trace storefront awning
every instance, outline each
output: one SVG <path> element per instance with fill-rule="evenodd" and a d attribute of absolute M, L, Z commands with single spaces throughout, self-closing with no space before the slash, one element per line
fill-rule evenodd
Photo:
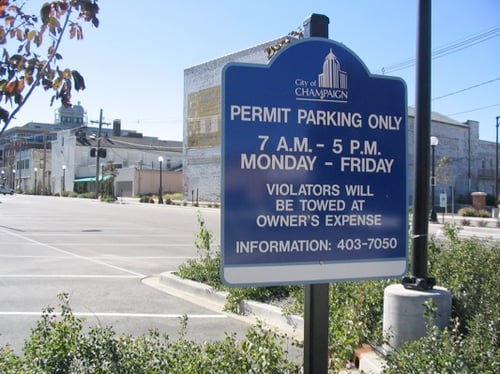
<path fill-rule="evenodd" d="M 73 180 L 74 183 L 93 182 L 95 182 L 96 178 L 94 177 L 85 177 L 81 178 L 77 178 Z M 99 176 L 99 181 L 111 179 L 110 178 L 113 176 L 109 175 L 105 175 L 107 176 Z"/>

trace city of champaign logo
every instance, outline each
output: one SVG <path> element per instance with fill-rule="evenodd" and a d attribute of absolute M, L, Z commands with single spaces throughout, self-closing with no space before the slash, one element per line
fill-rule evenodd
<path fill-rule="evenodd" d="M 347 103 L 348 99 L 348 92 L 347 88 L 348 78 L 347 73 L 341 69 L 340 63 L 330 47 L 330 50 L 323 63 L 322 72 L 318 74 L 317 79 L 310 80 L 299 78 L 295 79 L 295 95 L 297 100 L 308 101 L 335 102 Z"/>

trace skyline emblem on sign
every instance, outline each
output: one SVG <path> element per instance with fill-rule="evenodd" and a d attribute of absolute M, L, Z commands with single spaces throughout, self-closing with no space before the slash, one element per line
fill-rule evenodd
<path fill-rule="evenodd" d="M 340 62 L 333 52 L 331 47 L 323 62 L 322 67 L 322 71 L 318 75 L 317 80 L 313 80 L 295 79 L 295 95 L 297 100 L 306 101 L 332 102 L 341 103 L 348 103 L 348 91 L 347 87 L 348 81 L 348 76 L 346 71 L 341 70 Z"/>

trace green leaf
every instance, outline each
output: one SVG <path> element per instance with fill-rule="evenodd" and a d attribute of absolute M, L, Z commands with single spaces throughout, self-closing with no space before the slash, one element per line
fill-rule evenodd
<path fill-rule="evenodd" d="M 40 16 L 43 24 L 47 24 L 49 20 L 51 8 L 51 4 L 49 3 L 44 3 L 40 11 Z"/>
<path fill-rule="evenodd" d="M 9 112 L 3 108 L 1 106 L 0 109 L 0 119 L 1 121 L 6 122 L 8 120 L 9 116 Z"/>
<path fill-rule="evenodd" d="M 84 90 L 86 88 L 85 86 L 85 82 L 83 77 L 78 71 L 74 70 L 73 69 L 72 74 L 74 82 L 74 87 L 76 91 Z"/>

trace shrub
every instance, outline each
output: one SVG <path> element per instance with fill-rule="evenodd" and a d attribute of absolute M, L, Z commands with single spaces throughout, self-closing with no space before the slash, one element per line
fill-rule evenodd
<path fill-rule="evenodd" d="M 83 193 L 77 196 L 80 198 L 82 198 L 95 199 L 97 196 L 95 192 L 87 192 Z"/>
<path fill-rule="evenodd" d="M 183 198 L 183 197 L 182 193 L 168 193 L 164 195 L 165 197 L 165 199 L 176 200 L 182 200 Z"/>
<path fill-rule="evenodd" d="M 298 287 L 288 287 L 284 286 L 270 287 L 256 287 L 228 288 L 223 285 L 220 276 L 220 263 L 221 259 L 220 250 L 213 251 L 211 247 L 213 243 L 213 233 L 207 228 L 204 220 L 199 211 L 197 218 L 199 226 L 199 231 L 195 236 L 195 245 L 198 251 L 198 258 L 188 260 L 179 266 L 177 275 L 183 278 L 207 284 L 218 290 L 224 290 L 228 292 L 226 309 L 238 313 L 240 302 L 244 300 L 252 300 L 268 302 L 290 296 L 290 294 Z"/>
<path fill-rule="evenodd" d="M 453 294 L 453 301 L 454 315 L 459 317 L 463 326 L 476 315 L 493 311 L 497 313 L 495 320 L 497 324 L 497 329 L 500 329 L 500 313 L 497 307 L 500 303 L 500 290 L 498 286 L 500 282 L 500 275 L 497 268 L 500 261 L 500 252 L 498 243 L 482 240 L 476 237 L 463 239 L 458 238 L 455 225 L 446 224 L 446 234 L 449 240 L 445 243 L 431 241 L 429 245 L 429 272 L 435 276 L 437 280 Z"/>
<path fill-rule="evenodd" d="M 166 335 L 161 335 L 156 329 L 138 337 L 127 335 L 117 336 L 111 327 L 95 326 L 85 334 L 82 327 L 84 320 L 75 317 L 70 308 L 67 295 L 60 295 L 61 316 L 57 318 L 52 307 L 44 309 L 42 317 L 33 330 L 23 349 L 23 355 L 16 355 L 7 346 L 0 350 L 0 372 L 6 374 L 29 373 L 121 373 L 125 374 L 146 373 L 177 373 L 181 374 L 202 373 L 298 373 L 296 364 L 288 360 L 285 339 L 273 331 L 263 329 L 260 325 L 248 329 L 246 335 L 241 341 L 237 341 L 235 335 L 229 335 L 221 341 L 207 342 L 201 344 L 185 339 L 185 329 L 187 325 L 187 317 L 181 318 L 178 340 L 172 340 Z"/>
<path fill-rule="evenodd" d="M 500 352 L 498 346 L 498 332 L 491 327 L 493 321 L 482 321 L 477 316 L 471 321 L 475 327 L 466 335 L 460 333 L 460 323 L 458 318 L 454 319 L 454 324 L 442 330 L 432 323 L 432 318 L 428 319 L 426 336 L 413 342 L 406 342 L 397 350 L 387 357 L 387 362 L 384 372 L 388 374 L 411 373 L 488 373 L 492 374 L 497 373 L 500 368 Z"/>
<path fill-rule="evenodd" d="M 458 214 L 458 215 L 466 217 L 478 217 L 487 218 L 491 217 L 491 213 L 487 210 L 484 209 L 478 210 L 471 207 L 466 207 L 459 209 Z"/>
<path fill-rule="evenodd" d="M 430 241 L 429 246 L 429 273 L 436 277 L 439 283 L 452 293 L 452 324 L 442 331 L 429 324 L 426 336 L 414 342 L 405 344 L 388 357 L 387 373 L 415 372 L 450 373 L 497 373 L 500 368 L 500 312 L 498 306 L 500 302 L 500 276 L 497 270 L 500 259 L 500 253 L 498 244 L 476 238 L 464 239 L 459 238 L 457 227 L 445 223 L 444 231 L 448 238 L 447 242 Z"/>
<path fill-rule="evenodd" d="M 331 356 L 330 360 L 332 367 L 337 370 L 344 369 L 347 362 L 354 362 L 354 350 L 363 344 L 367 342 L 375 346 L 381 345 L 383 341 L 382 327 L 383 315 L 383 296 L 385 287 L 397 281 L 391 280 L 336 283 L 330 284 L 329 297 L 329 320 L 328 331 Z M 286 309 L 286 312 L 303 315 L 304 311 L 304 287 L 296 288 L 291 293 L 296 297 L 294 305 Z"/>
<path fill-rule="evenodd" d="M 103 195 L 105 196 L 101 196 L 100 201 L 104 202 L 108 202 L 109 203 L 117 201 L 117 197 L 112 195 Z"/>
<path fill-rule="evenodd" d="M 140 203 L 154 203 L 154 201 L 151 197 L 151 196 L 146 195 L 142 195 L 139 200 Z"/>
<path fill-rule="evenodd" d="M 195 244 L 198 254 L 198 258 L 186 260 L 188 261 L 180 265 L 177 273 L 180 277 L 207 284 L 217 289 L 223 289 L 219 273 L 220 267 L 220 251 L 212 251 L 211 246 L 214 240 L 212 232 L 207 228 L 204 220 L 199 211 L 197 217 L 199 228 L 199 232 L 195 234 Z"/>
<path fill-rule="evenodd" d="M 471 221 L 468 219 L 463 219 L 461 222 L 463 226 L 469 226 L 471 225 Z"/>
<path fill-rule="evenodd" d="M 388 373 L 427 372 L 469 372 L 494 373 L 500 370 L 500 354 L 498 334 L 500 327 L 500 291 L 498 287 L 500 276 L 496 268 L 500 262 L 500 252 L 497 244 L 475 238 L 463 239 L 459 238 L 459 227 L 445 223 L 443 229 L 448 241 L 429 241 L 429 273 L 437 279 L 438 283 L 448 289 L 453 294 L 453 324 L 443 331 L 429 325 L 427 336 L 415 342 L 403 345 L 388 360 Z M 373 281 L 337 283 L 330 285 L 329 314 L 329 337 L 332 368 L 339 370 L 345 367 L 345 362 L 353 360 L 354 349 L 367 342 L 376 346 L 382 344 L 383 294 L 385 287 L 398 280 Z M 247 298 L 267 301 L 276 295 L 270 287 L 229 289 L 228 309 L 236 310 L 240 300 Z M 205 256 L 193 262 L 200 266 L 191 268 L 192 274 L 201 274 L 213 284 L 220 285 L 217 255 L 213 257 Z M 304 300 L 304 287 L 275 287 L 279 295 L 291 295 L 295 300 L 294 304 L 284 309 L 284 313 L 303 314 Z M 201 230 L 197 237 L 204 245 L 198 246 L 208 249 L 212 239 L 203 222 L 199 221 Z M 189 266 L 183 265 L 184 272 Z"/>

